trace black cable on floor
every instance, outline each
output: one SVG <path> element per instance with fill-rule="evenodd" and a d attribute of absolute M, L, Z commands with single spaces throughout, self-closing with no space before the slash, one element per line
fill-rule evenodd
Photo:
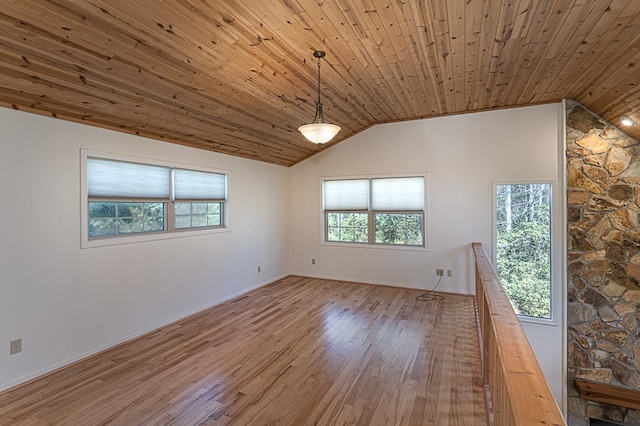
<path fill-rule="evenodd" d="M 442 278 L 442 275 L 440 275 L 437 282 L 433 288 L 418 296 L 414 299 L 421 301 L 425 301 L 444 300 L 444 297 L 441 295 L 433 294 L 433 293 L 437 288 Z"/>

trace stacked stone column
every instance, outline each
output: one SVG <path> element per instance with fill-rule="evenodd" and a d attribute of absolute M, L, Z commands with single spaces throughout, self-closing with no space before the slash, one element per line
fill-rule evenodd
<path fill-rule="evenodd" d="M 640 299 L 640 144 L 635 140 L 573 101 L 567 102 L 567 153 L 568 263 L 568 344 L 569 424 L 587 426 L 589 417 L 627 424 L 640 424 L 640 411 L 627 409 L 613 405 L 596 403 L 579 398 L 572 382 L 576 377 L 640 390 L 640 340 L 638 326 Z"/>

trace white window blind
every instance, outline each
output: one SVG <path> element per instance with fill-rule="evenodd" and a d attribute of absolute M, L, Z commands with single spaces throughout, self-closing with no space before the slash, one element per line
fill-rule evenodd
<path fill-rule="evenodd" d="M 89 197 L 134 198 L 157 199 L 169 199 L 171 187 L 171 169 L 166 167 L 93 158 L 87 158 L 87 173 L 88 193 Z"/>
<path fill-rule="evenodd" d="M 181 169 L 174 169 L 174 199 L 179 200 L 226 200 L 226 175 L 222 174 L 203 172 Z"/>
<path fill-rule="evenodd" d="M 352 180 L 328 180 L 323 182 L 324 210 L 347 211 L 367 211 L 369 206 L 369 179 L 354 179 Z"/>
<path fill-rule="evenodd" d="M 376 178 L 372 179 L 372 211 L 422 211 L 424 208 L 424 177 L 407 177 L 405 178 Z"/>

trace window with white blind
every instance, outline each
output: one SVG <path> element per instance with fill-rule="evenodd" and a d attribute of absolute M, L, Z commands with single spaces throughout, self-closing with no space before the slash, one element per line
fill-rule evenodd
<path fill-rule="evenodd" d="M 361 178 L 355 179 L 323 180 L 324 241 L 328 242 L 355 243 L 368 244 L 425 247 L 424 221 L 425 191 L 425 176 L 408 177 Z"/>
<path fill-rule="evenodd" d="M 224 228 L 227 196 L 227 174 L 179 168 L 166 165 L 149 164 L 86 156 L 86 198 L 87 240 L 95 240 L 132 235 L 169 233 L 187 230 Z"/>
<path fill-rule="evenodd" d="M 175 229 L 183 229 L 209 227 L 219 227 L 223 225 L 224 202 L 226 198 L 226 175 L 222 174 L 180 169 L 173 169 L 175 216 Z"/>

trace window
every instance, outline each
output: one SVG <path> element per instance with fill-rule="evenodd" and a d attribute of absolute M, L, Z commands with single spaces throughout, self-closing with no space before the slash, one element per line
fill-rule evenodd
<path fill-rule="evenodd" d="M 332 242 L 372 244 L 404 246 L 424 246 L 424 176 L 413 177 L 375 178 L 335 180 L 323 180 L 323 201 L 325 232 L 324 241 Z"/>
<path fill-rule="evenodd" d="M 175 225 L 176 229 L 198 228 L 203 227 L 222 226 L 222 203 L 207 203 L 201 202 L 193 203 L 175 202 Z"/>
<path fill-rule="evenodd" d="M 552 185 L 548 183 L 534 183 L 530 184 L 496 184 L 496 264 L 500 280 L 517 314 L 528 317 L 550 319 L 551 315 L 551 193 Z"/>
<path fill-rule="evenodd" d="M 91 237 L 98 237 L 111 235 L 161 231 L 165 229 L 165 212 L 164 203 L 156 202 L 113 202 L 89 201 L 89 233 Z"/>
<path fill-rule="evenodd" d="M 219 227 L 223 225 L 224 200 L 226 199 L 226 175 L 198 171 L 179 169 L 174 169 L 174 174 L 175 229 L 201 228 L 206 227 Z"/>
<path fill-rule="evenodd" d="M 215 228 L 224 227 L 225 222 L 227 175 L 223 174 L 177 168 L 161 165 L 145 164 L 87 156 L 86 162 L 87 216 L 88 240 L 136 234 L 167 233 L 192 229 Z"/>

